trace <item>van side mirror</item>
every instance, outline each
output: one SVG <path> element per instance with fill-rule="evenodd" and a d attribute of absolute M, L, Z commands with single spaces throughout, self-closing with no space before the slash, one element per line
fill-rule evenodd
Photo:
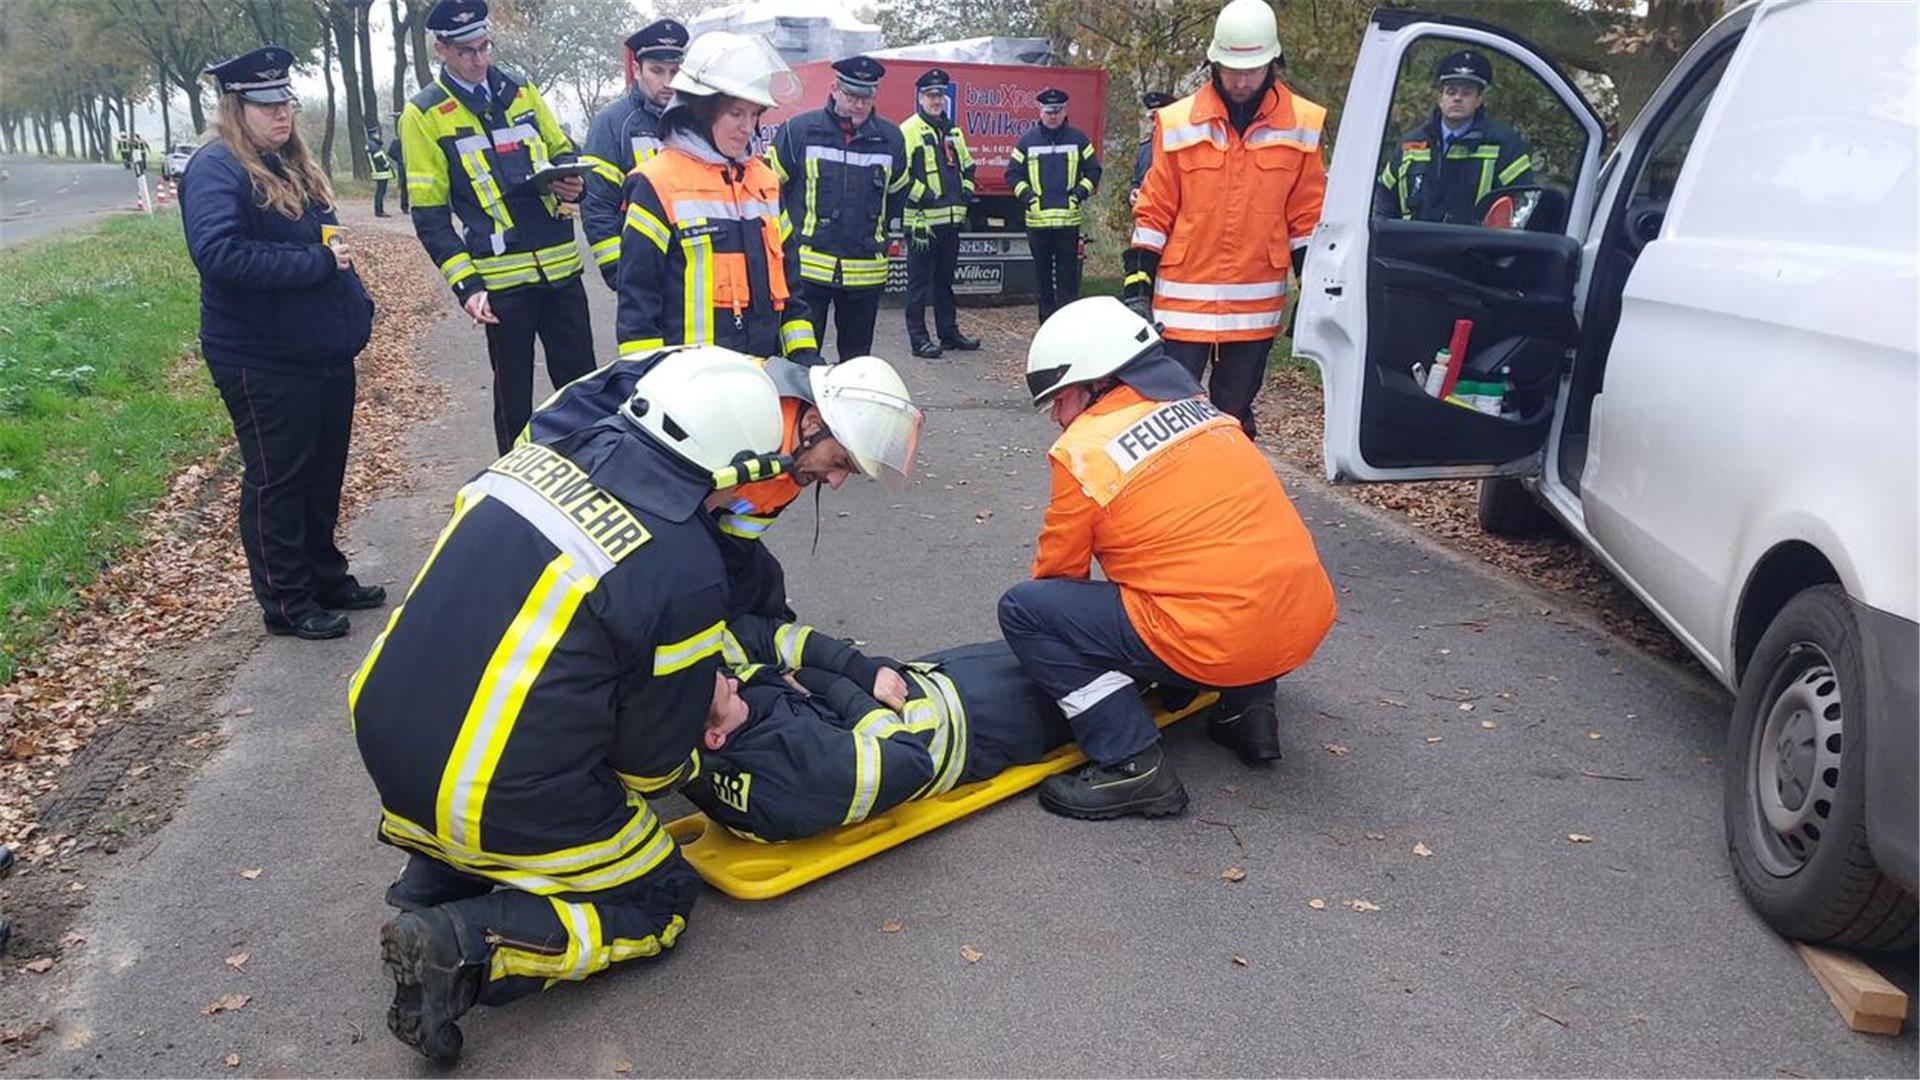
<path fill-rule="evenodd" d="M 1476 217 L 1484 227 L 1539 232 L 1561 232 L 1565 228 L 1568 211 L 1568 201 L 1565 194 L 1555 189 L 1539 185 L 1516 185 L 1492 189 L 1476 205 Z"/>

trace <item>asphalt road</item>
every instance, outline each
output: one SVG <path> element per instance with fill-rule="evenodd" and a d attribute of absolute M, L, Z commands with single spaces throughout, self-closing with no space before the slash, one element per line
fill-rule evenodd
<path fill-rule="evenodd" d="M 132 173 L 118 166 L 16 156 L 0 156 L 0 169 L 6 170 L 6 179 L 0 182 L 0 248 L 92 221 L 108 213 L 133 209 L 137 182 Z M 149 182 L 151 186 L 154 165 L 150 164 Z"/>
<path fill-rule="evenodd" d="M 1474 567 L 1299 476 L 1286 477 L 1340 590 L 1341 620 L 1313 663 L 1283 682 L 1286 761 L 1262 772 L 1243 768 L 1195 729 L 1170 732 L 1170 752 L 1194 799 L 1182 819 L 1091 824 L 1055 819 L 1023 796 L 774 902 L 739 903 L 709 892 L 673 955 L 467 1018 L 464 1072 L 479 1075 L 1843 1075 L 1914 1076 L 1916 1040 L 1849 1034 L 1792 951 L 1743 906 L 1722 854 L 1717 776 L 1726 699 L 1716 687 L 1621 645 L 1537 595 Z M 436 1075 L 383 1029 L 388 987 L 376 956 L 382 890 L 402 859 L 372 839 L 376 804 L 344 721 L 344 684 L 382 619 L 362 616 L 343 642 L 262 641 L 224 701 L 230 738 L 170 825 L 95 883 L 76 985 L 38 1051 L 7 1066 L 12 1075 Z M 902 654 L 994 636 L 993 598 L 1024 571 L 1044 495 L 1048 424 L 977 356 L 902 366 L 928 413 L 921 480 L 899 500 L 861 483 L 823 499 L 817 555 L 809 503 L 796 504 L 770 540 L 788 566 L 797 608 L 815 624 Z M 351 543 L 362 577 L 403 589 L 445 517 L 456 482 L 489 460 L 484 353 L 473 328 L 449 319 L 434 335 L 429 363 L 454 389 L 454 406 L 415 435 L 416 482 L 356 520 Z M 613 353 L 608 293 L 593 282 L 601 355 Z M 882 309 L 881 350 L 906 356 L 896 309 Z M 202 1009 L 227 992 L 249 995 L 245 1008 L 208 1015 Z"/>

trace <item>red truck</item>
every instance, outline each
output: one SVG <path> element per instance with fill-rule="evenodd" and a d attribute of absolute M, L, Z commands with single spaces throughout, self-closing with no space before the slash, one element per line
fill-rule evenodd
<path fill-rule="evenodd" d="M 1127 173 L 1132 161 L 1107 162 L 1102 144 L 1107 78 L 1104 70 L 1020 64 L 982 64 L 881 57 L 888 71 L 878 90 L 876 111 L 897 124 L 911 116 L 916 108 L 915 80 L 935 66 L 950 73 L 949 107 L 957 117 L 976 166 L 976 199 L 962 234 L 955 294 L 989 303 L 1029 299 L 1033 293 L 1032 265 L 1023 223 L 1023 207 L 1013 198 L 1004 176 L 1009 155 L 1023 132 L 1039 123 L 1035 96 L 1046 87 L 1059 87 L 1070 95 L 1069 122 L 1088 134 L 1102 154 L 1102 163 Z M 794 70 L 801 88 L 791 100 L 766 112 L 761 135 L 768 138 L 783 119 L 825 105 L 834 74 L 827 60 L 799 64 Z M 896 239 L 891 248 L 887 292 L 904 294 L 906 275 L 898 220 L 889 223 Z"/>

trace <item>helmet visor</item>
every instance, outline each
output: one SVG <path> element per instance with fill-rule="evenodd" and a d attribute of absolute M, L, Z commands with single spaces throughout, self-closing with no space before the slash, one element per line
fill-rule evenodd
<path fill-rule="evenodd" d="M 890 494 L 902 494 L 908 485 L 924 415 L 917 407 L 897 396 L 868 388 L 845 387 L 826 395 L 820 404 L 824 421 L 864 475 L 880 481 Z"/>

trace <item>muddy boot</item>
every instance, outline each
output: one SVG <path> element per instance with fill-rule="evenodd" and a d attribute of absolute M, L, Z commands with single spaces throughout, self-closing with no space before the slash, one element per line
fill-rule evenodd
<path fill-rule="evenodd" d="M 1038 798 L 1044 809 L 1059 815 L 1086 820 L 1105 820 L 1135 814 L 1147 817 L 1175 816 L 1186 809 L 1189 798 L 1158 743 L 1112 767 L 1090 764 L 1074 774 L 1055 775 L 1042 782 Z"/>
<path fill-rule="evenodd" d="M 396 986 L 387 1024 L 395 1036 L 435 1062 L 448 1065 L 459 1057 L 463 1036 L 454 1021 L 474 1004 L 481 986 L 482 968 L 476 963 L 464 963 L 455 920 L 445 909 L 433 908 L 400 915 L 381 928 L 381 944 L 384 963 Z"/>
<path fill-rule="evenodd" d="M 1223 702 L 1208 723 L 1208 735 L 1213 741 L 1234 751 L 1245 764 L 1254 765 L 1281 759 L 1277 714 L 1272 700 L 1264 700 L 1235 709 Z"/>

